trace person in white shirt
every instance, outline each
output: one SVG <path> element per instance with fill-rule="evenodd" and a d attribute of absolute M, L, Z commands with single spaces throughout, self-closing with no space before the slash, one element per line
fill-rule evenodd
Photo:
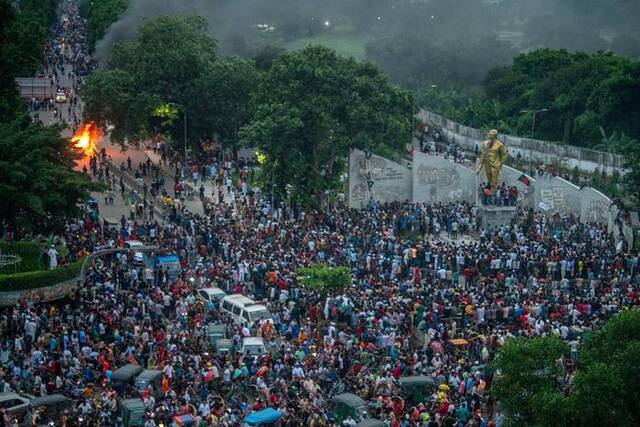
<path fill-rule="evenodd" d="M 49 266 L 50 270 L 55 270 L 53 269 L 57 268 L 58 262 L 57 258 L 58 256 L 58 251 L 56 250 L 54 245 L 51 245 L 51 246 L 47 253 L 49 257 Z"/>
<path fill-rule="evenodd" d="M 292 373 L 293 378 L 305 378 L 305 374 L 303 369 L 301 365 L 299 363 L 293 368 Z"/>

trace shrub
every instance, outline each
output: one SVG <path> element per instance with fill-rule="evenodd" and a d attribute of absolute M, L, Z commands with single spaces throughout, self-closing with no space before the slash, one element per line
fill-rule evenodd
<path fill-rule="evenodd" d="M 33 241 L 20 241 L 16 242 L 0 242 L 0 253 L 7 255 L 16 255 L 21 258 L 21 262 L 14 271 L 14 266 L 8 266 L 1 271 L 3 273 L 13 273 L 33 271 L 45 268 L 46 264 L 46 257 L 43 253 L 42 245 Z"/>
<path fill-rule="evenodd" d="M 331 292 L 332 293 L 342 290 L 351 283 L 351 273 L 349 268 L 343 266 L 331 267 L 325 264 L 314 264 L 305 268 L 301 268 L 296 271 L 299 281 L 303 287 L 310 289 L 316 290 L 324 294 Z"/>
<path fill-rule="evenodd" d="M 0 276 L 0 292 L 5 291 L 11 291 L 32 289 L 50 286 L 72 279 L 80 274 L 81 268 L 84 262 L 84 257 L 72 263 L 52 270 L 43 270 L 3 275 Z"/>

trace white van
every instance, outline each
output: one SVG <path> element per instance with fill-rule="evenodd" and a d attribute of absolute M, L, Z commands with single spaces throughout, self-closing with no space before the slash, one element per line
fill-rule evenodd
<path fill-rule="evenodd" d="M 233 319 L 235 323 L 248 326 L 253 325 L 255 321 L 266 319 L 273 322 L 271 314 L 265 305 L 257 303 L 253 300 L 241 294 L 235 294 L 224 297 L 221 307 L 222 311 L 230 315 Z"/>
<path fill-rule="evenodd" d="M 226 294 L 223 290 L 217 287 L 210 287 L 206 288 L 198 289 L 197 293 L 198 299 L 202 300 L 208 307 L 210 303 L 217 306 L 224 298 Z"/>
<path fill-rule="evenodd" d="M 241 354 L 246 355 L 248 354 L 254 356 L 260 356 L 266 353 L 266 349 L 263 338 L 259 337 L 245 337 L 242 341 Z"/>

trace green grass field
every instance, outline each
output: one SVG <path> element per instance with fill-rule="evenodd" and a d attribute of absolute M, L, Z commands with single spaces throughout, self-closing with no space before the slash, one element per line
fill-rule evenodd
<path fill-rule="evenodd" d="M 312 37 L 302 38 L 284 43 L 284 47 L 289 50 L 298 50 L 310 45 L 323 45 L 333 49 L 343 56 L 351 56 L 357 59 L 365 59 L 365 46 L 368 41 L 366 37 L 355 35 L 351 33 L 335 33 Z"/>

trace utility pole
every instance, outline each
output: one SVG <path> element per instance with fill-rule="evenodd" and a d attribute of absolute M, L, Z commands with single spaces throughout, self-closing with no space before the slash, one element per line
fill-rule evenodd
<path fill-rule="evenodd" d="M 539 110 L 521 110 L 521 113 L 533 113 L 532 119 L 531 138 L 529 145 L 529 172 L 530 176 L 533 176 L 532 161 L 533 145 L 533 141 L 535 138 L 535 132 L 536 118 L 537 114 L 546 112 L 548 111 L 547 107 Z"/>

